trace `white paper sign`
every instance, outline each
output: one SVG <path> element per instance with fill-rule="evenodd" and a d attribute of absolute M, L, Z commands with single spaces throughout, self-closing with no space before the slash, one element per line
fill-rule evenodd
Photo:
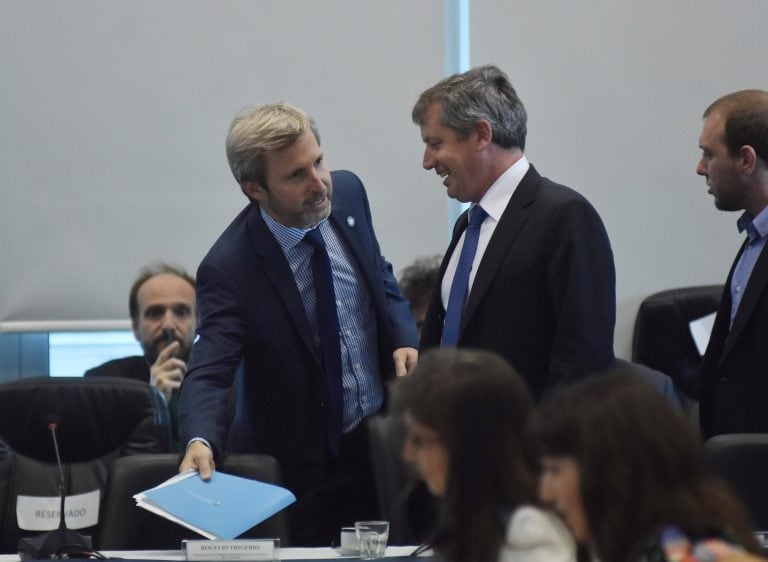
<path fill-rule="evenodd" d="M 46 531 L 53 530 L 59 527 L 60 497 L 48 497 L 17 495 L 17 501 L 16 514 L 18 527 L 23 530 L 32 531 Z M 98 523 L 98 518 L 100 499 L 100 493 L 98 489 L 88 493 L 72 495 L 65 498 L 65 521 L 67 528 L 75 530 L 90 527 Z"/>
<path fill-rule="evenodd" d="M 703 356 L 706 350 L 714 324 L 716 313 L 712 313 L 699 319 L 694 320 L 689 323 L 689 329 L 700 356 Z"/>

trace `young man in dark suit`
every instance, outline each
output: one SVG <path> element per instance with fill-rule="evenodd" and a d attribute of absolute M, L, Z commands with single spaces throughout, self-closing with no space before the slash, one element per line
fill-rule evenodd
<path fill-rule="evenodd" d="M 704 437 L 727 433 L 768 432 L 768 304 L 768 254 L 765 249 L 768 238 L 768 107 L 768 92 L 759 90 L 745 90 L 726 95 L 713 102 L 705 112 L 699 144 L 703 154 L 696 169 L 698 174 L 704 176 L 717 208 L 726 211 L 743 211 L 737 223 L 740 232 L 746 232 L 746 239 L 737 255 L 727 279 L 708 346 L 700 368 L 700 421 Z"/>
<path fill-rule="evenodd" d="M 227 451 L 272 454 L 280 463 L 286 485 L 299 499 L 290 512 L 292 544 L 327 546 L 338 539 L 340 528 L 377 515 L 364 419 L 380 410 L 385 400 L 384 382 L 391 377 L 404 375 L 416 364 L 418 335 L 406 301 L 400 294 L 389 264 L 382 257 L 374 231 L 365 190 L 360 180 L 349 171 L 329 172 L 314 122 L 302 110 L 283 103 L 246 109 L 233 120 L 227 139 L 227 153 L 232 173 L 250 202 L 220 236 L 200 265 L 197 276 L 200 326 L 182 391 L 181 438 L 190 443 L 180 469 L 198 468 L 203 478 L 209 477 L 216 457 Z M 231 428 L 226 427 L 227 392 L 234 382 L 237 393 L 237 409 Z"/>
<path fill-rule="evenodd" d="M 536 398 L 556 385 L 614 365 L 615 275 L 612 251 L 603 223 L 592 205 L 577 192 L 540 176 L 524 155 L 527 113 L 506 75 L 494 66 L 483 66 L 447 78 L 422 93 L 412 111 L 412 119 L 420 128 L 425 148 L 422 166 L 440 175 L 448 196 L 473 206 L 459 218 L 440 270 L 440 280 L 432 295 L 421 337 L 421 348 L 442 345 L 491 349 L 507 359 L 522 375 Z"/>

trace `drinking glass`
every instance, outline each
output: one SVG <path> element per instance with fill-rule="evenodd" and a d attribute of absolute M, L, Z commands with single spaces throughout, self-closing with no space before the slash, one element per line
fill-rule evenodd
<path fill-rule="evenodd" d="M 385 555 L 389 531 L 389 523 L 386 521 L 359 521 L 355 523 L 355 531 L 359 544 L 360 559 L 369 560 L 381 558 Z"/>

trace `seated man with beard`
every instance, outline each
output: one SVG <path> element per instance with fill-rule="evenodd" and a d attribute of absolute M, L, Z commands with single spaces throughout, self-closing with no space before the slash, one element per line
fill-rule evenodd
<path fill-rule="evenodd" d="M 144 268 L 132 286 L 129 298 L 129 304 L 133 334 L 144 350 L 144 356 L 133 356 L 112 360 L 86 371 L 85 376 L 105 376 L 129 378 L 149 383 L 160 391 L 166 399 L 171 419 L 173 438 L 172 448 L 176 451 L 184 451 L 178 441 L 178 390 L 186 372 L 196 326 L 195 280 L 182 269 L 165 263 L 158 263 Z"/>

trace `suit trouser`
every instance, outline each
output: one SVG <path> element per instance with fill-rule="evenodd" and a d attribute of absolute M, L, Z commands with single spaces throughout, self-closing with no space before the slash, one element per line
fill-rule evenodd
<path fill-rule="evenodd" d="M 327 452 L 320 479 L 299 499 L 290 513 L 291 529 L 291 544 L 299 546 L 325 546 L 338 545 L 341 526 L 352 526 L 355 521 L 362 520 L 379 519 L 380 515 L 372 474 L 366 425 L 364 420 L 360 425 L 347 434 L 343 434 L 337 457 Z"/>

